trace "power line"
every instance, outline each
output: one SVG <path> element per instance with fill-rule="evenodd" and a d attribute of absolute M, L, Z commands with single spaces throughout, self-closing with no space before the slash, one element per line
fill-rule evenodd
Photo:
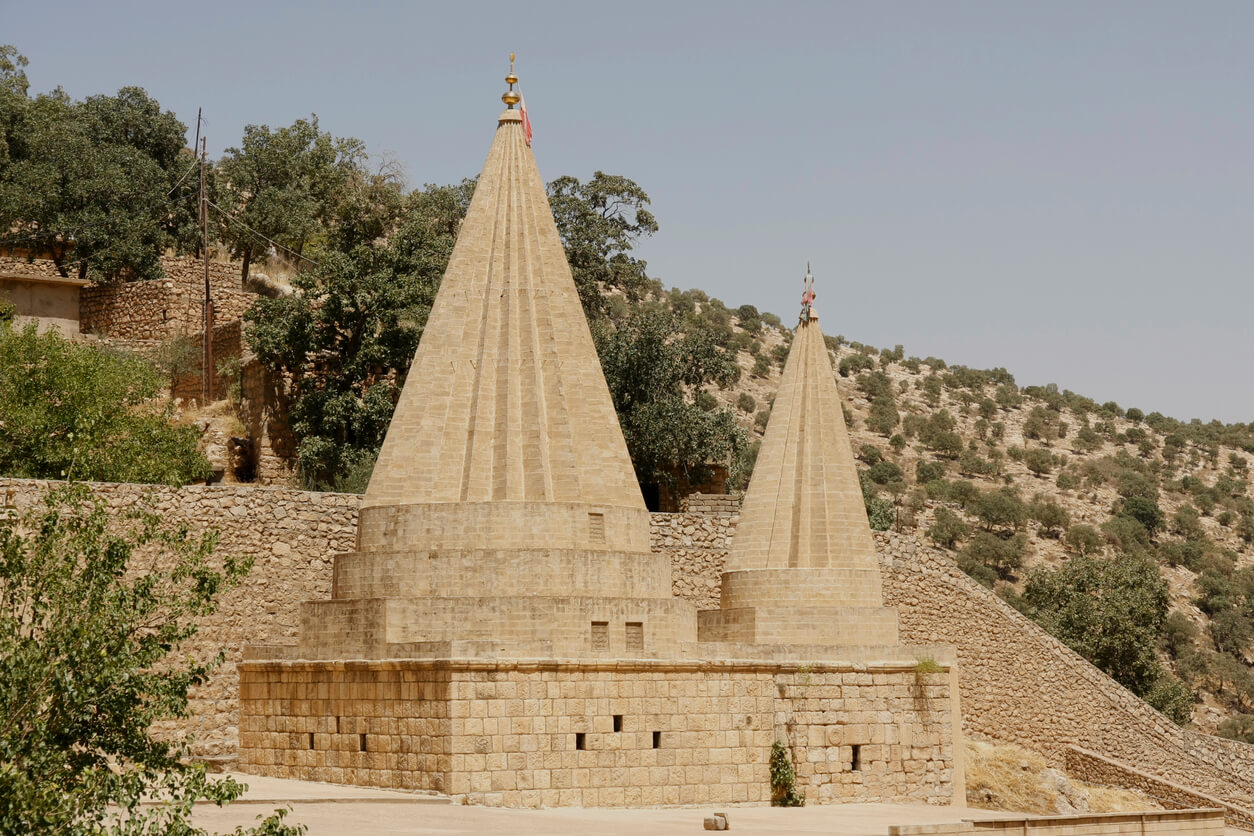
<path fill-rule="evenodd" d="M 210 201 L 206 201 L 207 205 L 220 212 L 224 219 L 243 228 L 258 238 L 268 243 L 272 246 L 289 254 L 295 258 L 312 264 L 316 266 L 320 266 L 318 262 L 300 253 L 294 251 L 253 229 L 239 220 L 233 217 L 225 210 Z"/>

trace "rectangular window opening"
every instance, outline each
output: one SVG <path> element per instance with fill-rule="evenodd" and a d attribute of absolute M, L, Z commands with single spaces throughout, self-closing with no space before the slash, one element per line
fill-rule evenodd
<path fill-rule="evenodd" d="M 315 744 L 314 733 L 308 733 L 308 747 L 311 751 L 315 748 Z"/>
<path fill-rule="evenodd" d="M 652 748 L 657 749 L 661 748 L 661 731 L 654 731 L 652 734 Z"/>
<path fill-rule="evenodd" d="M 586 737 L 584 732 L 578 732 L 575 736 L 575 746 L 576 750 L 585 750 L 586 746 Z"/>
<path fill-rule="evenodd" d="M 589 520 L 589 536 L 591 541 L 597 543 L 604 543 L 606 539 L 605 530 L 604 513 L 590 512 L 588 516 Z"/>
<path fill-rule="evenodd" d="M 336 720 L 335 729 L 336 734 L 341 734 L 341 718 L 342 717 L 338 716 L 334 719 Z"/>
<path fill-rule="evenodd" d="M 361 733 L 359 736 L 359 751 L 364 752 L 368 752 L 367 741 L 367 737 L 366 733 Z"/>
<path fill-rule="evenodd" d="M 860 753 L 861 745 L 856 744 L 852 746 L 852 752 L 851 771 L 861 771 L 861 762 Z"/>
<path fill-rule="evenodd" d="M 616 733 L 620 733 L 622 731 L 623 719 L 623 715 L 613 715 L 613 731 Z"/>

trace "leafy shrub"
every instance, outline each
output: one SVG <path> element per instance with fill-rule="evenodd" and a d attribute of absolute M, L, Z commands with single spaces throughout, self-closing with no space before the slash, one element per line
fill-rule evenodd
<path fill-rule="evenodd" d="M 1057 487 L 1062 490 L 1074 490 L 1080 486 L 1081 480 L 1079 476 L 1069 470 L 1063 470 L 1058 473 L 1056 480 Z"/>
<path fill-rule="evenodd" d="M 1136 495 L 1126 498 L 1117 515 L 1133 518 L 1143 526 L 1150 537 L 1164 524 L 1165 517 L 1157 502 L 1145 496 Z"/>
<path fill-rule="evenodd" d="M 1070 525 L 1070 517 L 1068 512 L 1054 500 L 1038 495 L 1029 509 L 1030 516 L 1040 524 L 1040 536 L 1058 539 Z"/>
<path fill-rule="evenodd" d="M 1043 477 L 1049 474 L 1056 462 L 1055 458 L 1049 451 L 1042 448 L 1032 448 L 1024 452 L 1023 461 L 1028 470 L 1038 477 Z"/>
<path fill-rule="evenodd" d="M 771 359 L 765 354 L 759 354 L 755 357 L 752 371 L 752 375 L 759 378 L 764 378 L 770 375 L 771 369 Z"/>
<path fill-rule="evenodd" d="M 870 369 L 874 367 L 874 361 L 865 355 L 859 353 L 855 353 L 842 358 L 838 367 L 838 372 L 841 377 L 848 378 L 851 374 Z"/>
<path fill-rule="evenodd" d="M 874 445 L 865 444 L 861 446 L 858 454 L 858 458 L 869 466 L 877 463 L 883 460 L 883 455 L 879 448 Z"/>
<path fill-rule="evenodd" d="M 741 306 L 736 310 L 736 314 L 740 327 L 745 331 L 751 334 L 756 334 L 760 332 L 762 324 L 762 318 L 755 306 L 746 304 Z"/>
<path fill-rule="evenodd" d="M 798 792 L 795 785 L 795 771 L 787 747 L 777 739 L 772 745 L 770 759 L 771 802 L 773 806 L 790 807 L 804 807 L 805 797 L 804 792 Z"/>
<path fill-rule="evenodd" d="M 948 509 L 942 507 L 936 509 L 934 524 L 928 529 L 927 534 L 936 544 L 946 548 L 952 549 L 957 542 L 969 534 L 970 528 L 959 516 Z"/>
<path fill-rule="evenodd" d="M 768 425 L 771 412 L 769 409 L 762 409 L 757 412 L 754 419 L 754 425 L 759 431 L 764 431 Z"/>
<path fill-rule="evenodd" d="M 1001 578 L 1009 577 L 1013 571 L 1021 568 L 1027 548 L 1027 537 L 1022 533 L 1006 538 L 981 530 L 973 535 L 963 550 L 964 558 L 976 562 L 995 570 Z"/>
<path fill-rule="evenodd" d="M 66 340 L 54 329 L 40 335 L 32 322 L 22 329 L 0 328 L 0 474 L 16 477 L 152 483 L 179 485 L 209 477 L 209 463 L 196 448 L 200 433 L 194 426 L 178 426 L 170 403 L 154 401 L 162 391 L 162 380 L 151 365 L 138 357 Z"/>
<path fill-rule="evenodd" d="M 868 472 L 869 478 L 878 485 L 888 485 L 892 483 L 904 481 L 904 474 L 899 466 L 889 460 L 880 460 L 871 466 Z"/>
<path fill-rule="evenodd" d="M 1107 559 L 1079 555 L 1059 568 L 1034 571 L 1025 584 L 1023 599 L 1030 616 L 1063 642 L 1140 697 L 1147 698 L 1157 688 L 1170 688 L 1174 693 L 1156 697 L 1160 704 L 1177 704 L 1173 719 L 1181 723 L 1179 688 L 1170 683 L 1159 684 L 1166 675 L 1155 653 L 1156 641 L 1168 612 L 1168 588 L 1153 562 L 1139 557 L 1119 556 Z"/>
<path fill-rule="evenodd" d="M 0 833 L 144 834 L 193 833 L 189 821 L 195 801 L 208 800 L 220 805 L 240 797 L 244 788 L 234 780 L 209 780 L 205 766 L 190 759 L 186 741 L 167 742 L 152 733 L 152 724 L 184 715 L 190 686 L 204 681 L 222 657 L 206 664 L 177 653 L 197 632 L 197 621 L 215 610 L 217 597 L 239 584 L 249 565 L 232 559 L 210 562 L 217 533 L 191 534 L 186 526 L 167 526 L 157 514 L 134 509 L 110 509 L 79 483 L 56 488 L 24 520 L 0 517 L 0 727 Z M 295 834 L 304 830 L 283 825 L 281 812 L 246 833 Z M 125 824 L 107 825 L 117 815 Z"/>
<path fill-rule="evenodd" d="M 966 476 L 977 475 L 987 476 L 995 472 L 994 464 L 968 448 L 959 457 L 959 472 Z"/>
<path fill-rule="evenodd" d="M 897 425 L 899 421 L 899 415 L 891 396 L 877 396 L 872 401 L 867 420 L 867 428 L 881 435 L 889 436 Z"/>
<path fill-rule="evenodd" d="M 1254 745 L 1254 715 L 1239 713 L 1228 717 L 1221 721 L 1217 730 L 1217 734 L 1222 737 Z"/>
<path fill-rule="evenodd" d="M 986 531 L 1000 530 L 1012 532 L 1017 532 L 1027 519 L 1027 507 L 1015 491 L 1009 488 L 1001 488 L 980 493 L 971 504 L 973 513 L 981 520 Z"/>
<path fill-rule="evenodd" d="M 946 466 L 942 462 L 920 459 L 916 463 L 915 471 L 916 477 L 916 482 L 920 484 L 926 484 L 944 478 L 947 472 Z"/>
<path fill-rule="evenodd" d="M 1064 538 L 1064 542 L 1071 551 L 1081 556 L 1099 553 L 1106 541 L 1098 530 L 1087 524 L 1077 524 L 1069 528 Z"/>
<path fill-rule="evenodd" d="M 748 413 L 752 412 L 756 409 L 757 403 L 754 397 L 747 392 L 741 392 L 737 400 L 737 408 L 744 412 Z"/>

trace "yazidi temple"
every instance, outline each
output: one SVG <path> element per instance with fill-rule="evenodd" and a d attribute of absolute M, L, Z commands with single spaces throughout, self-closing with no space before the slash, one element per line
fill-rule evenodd
<path fill-rule="evenodd" d="M 670 561 L 650 551 L 648 516 L 537 168 L 512 71 L 495 135 L 360 511 L 356 551 L 336 557 L 331 599 L 303 603 L 298 645 L 250 647 L 241 666 L 240 768 L 258 775 L 441 792 L 463 802 L 512 806 L 605 806 L 769 802 L 771 745 L 784 743 L 808 802 L 877 801 L 962 802 L 963 787 L 955 657 L 951 648 L 899 646 L 896 609 L 883 606 L 880 572 L 830 361 L 809 287 L 721 585 L 721 608 L 702 612 L 672 595 Z"/>

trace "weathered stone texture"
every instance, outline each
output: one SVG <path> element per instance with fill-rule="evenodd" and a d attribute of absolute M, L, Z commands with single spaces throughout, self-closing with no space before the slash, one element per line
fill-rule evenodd
<path fill-rule="evenodd" d="M 203 329 L 204 278 L 202 262 L 186 258 L 162 258 L 162 265 L 167 277 L 150 281 L 90 285 L 82 289 L 80 298 L 79 327 L 81 332 L 132 340 L 164 340 L 179 334 L 199 334 Z M 238 321 L 256 297 L 243 290 L 238 265 L 210 262 L 210 283 L 217 324 Z"/>
<path fill-rule="evenodd" d="M 882 562 L 885 600 L 900 611 L 902 639 L 909 644 L 951 644 L 958 649 L 964 729 L 975 736 L 1020 744 L 1047 755 L 1055 765 L 1064 766 L 1067 746 L 1077 746 L 1239 806 L 1254 807 L 1254 747 L 1178 728 L 959 571 L 948 556 L 910 535 L 880 532 L 875 535 Z M 204 653 L 225 646 L 229 661 L 193 699 L 194 727 L 204 752 L 233 752 L 237 741 L 238 687 L 234 665 L 244 644 L 291 642 L 297 635 L 299 602 L 330 596 L 333 556 L 354 547 L 359 497 L 251 487 L 170 488 L 128 485 L 95 485 L 96 491 L 115 507 L 125 507 L 150 494 L 168 518 L 222 531 L 221 552 L 255 557 L 256 565 L 245 586 L 229 595 L 221 610 L 207 621 L 196 646 Z M 672 559 L 674 590 L 702 607 L 717 603 L 725 550 L 716 545 L 734 533 L 734 517 L 652 514 L 653 549 Z M 38 500 L 49 483 L 0 478 L 0 500 L 23 508 Z"/>
<path fill-rule="evenodd" d="M 769 752 L 775 739 L 790 741 L 799 782 L 812 801 L 901 800 L 947 803 L 952 796 L 953 760 L 948 674 L 915 675 L 912 664 L 815 665 L 799 670 L 796 664 L 693 662 L 500 662 L 410 661 L 251 663 L 243 672 L 244 725 L 241 767 L 252 773 L 345 783 L 442 791 L 469 803 L 512 806 L 633 806 L 667 804 L 764 802 L 770 799 Z"/>

